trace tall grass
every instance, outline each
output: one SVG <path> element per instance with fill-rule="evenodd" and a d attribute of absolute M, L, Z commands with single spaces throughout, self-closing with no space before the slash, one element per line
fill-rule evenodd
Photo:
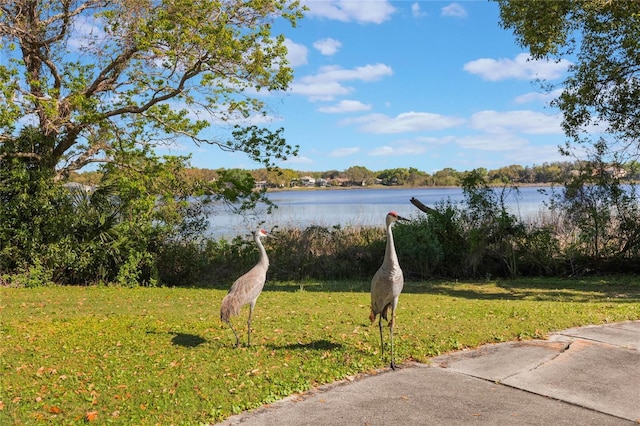
<path fill-rule="evenodd" d="M 216 422 L 237 413 L 322 384 L 387 367 L 389 361 L 380 354 L 377 327 L 369 325 L 369 280 L 363 281 L 269 281 L 254 310 L 252 347 L 233 348 L 235 341 L 231 330 L 219 321 L 219 306 L 226 289 L 78 287 L 0 288 L 0 424 L 15 425 L 40 423 L 69 424 L 91 421 L 126 425 L 177 424 L 184 425 Z M 485 343 L 543 337 L 551 331 L 579 325 L 640 319 L 640 282 L 635 277 L 578 280 L 538 279 L 467 282 L 408 282 L 401 297 L 397 319 L 396 343 L 397 359 L 428 362 L 430 356 Z M 246 307 L 233 323 L 246 339 Z"/>
<path fill-rule="evenodd" d="M 438 217 L 418 217 L 408 224 L 396 224 L 393 231 L 399 260 L 406 278 L 413 280 L 444 279 L 471 279 L 533 277 L 575 277 L 607 274 L 640 273 L 640 263 L 635 256 L 590 257 L 582 254 L 576 247 L 575 238 L 568 234 L 558 234 L 559 229 L 551 224 L 535 226 L 530 224 L 510 222 L 479 227 L 467 227 L 459 218 L 442 215 Z M 270 279 L 283 281 L 302 280 L 367 280 L 374 274 L 384 257 L 386 235 L 383 227 L 337 226 L 311 226 L 305 229 L 293 228 L 276 230 L 264 243 L 271 263 L 268 275 Z M 158 279 L 161 284 L 173 286 L 195 285 L 207 288 L 223 286 L 245 272 L 257 261 L 258 253 L 254 243 L 247 238 L 238 237 L 231 241 L 221 240 L 208 240 L 201 242 L 172 242 L 161 249 L 157 261 Z"/>

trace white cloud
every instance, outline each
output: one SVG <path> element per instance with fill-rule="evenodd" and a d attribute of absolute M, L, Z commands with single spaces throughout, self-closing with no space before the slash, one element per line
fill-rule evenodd
<path fill-rule="evenodd" d="M 431 145 L 441 145 L 450 143 L 454 140 L 453 136 L 437 137 L 423 136 L 419 136 L 414 139 L 414 140 L 421 143 Z"/>
<path fill-rule="evenodd" d="M 468 62 L 463 67 L 464 70 L 472 74 L 478 75 L 485 80 L 492 81 L 498 81 L 512 78 L 521 80 L 544 79 L 556 79 L 562 76 L 571 63 L 564 59 L 559 62 L 544 60 L 533 60 L 529 54 L 521 53 L 514 60 L 505 58 L 497 59 L 483 58 Z"/>
<path fill-rule="evenodd" d="M 99 45 L 106 40 L 107 37 L 105 32 L 101 28 L 100 21 L 91 16 L 87 16 L 81 15 L 76 18 L 73 24 L 71 35 L 68 42 L 68 45 L 71 50 L 82 50 L 83 48 L 87 48 L 91 45 L 91 41 L 95 41 Z"/>
<path fill-rule="evenodd" d="M 520 104 L 538 102 L 548 102 L 559 97 L 563 90 L 564 89 L 557 89 L 547 93 L 539 92 L 529 92 L 522 95 L 516 97 L 513 101 L 517 104 Z"/>
<path fill-rule="evenodd" d="M 252 125 L 265 125 L 285 121 L 282 116 L 267 114 L 263 114 L 259 112 L 255 112 L 246 117 L 239 112 L 229 113 L 223 105 L 218 109 L 209 109 L 197 104 L 187 104 L 186 102 L 173 98 L 164 102 L 174 111 L 181 111 L 183 110 L 187 112 L 186 117 L 191 120 L 205 120 L 209 122 L 212 127 L 217 127 L 224 128 L 235 125 L 241 125 L 245 126 Z"/>
<path fill-rule="evenodd" d="M 427 14 L 427 13 L 422 11 L 419 3 L 417 2 L 416 2 L 411 5 L 411 12 L 413 17 L 416 18 L 417 18 L 428 15 Z"/>
<path fill-rule="evenodd" d="M 308 96 L 310 101 L 331 101 L 337 96 L 343 96 L 353 92 L 353 88 L 346 87 L 336 82 L 328 81 L 326 82 L 292 83 L 289 88 L 290 93 L 306 96 Z"/>
<path fill-rule="evenodd" d="M 449 5 L 441 8 L 441 14 L 442 16 L 453 17 L 459 17 L 463 18 L 467 16 L 467 11 L 460 5 L 456 3 L 452 3 Z"/>
<path fill-rule="evenodd" d="M 529 134 L 563 134 L 561 126 L 562 118 L 559 114 L 551 115 L 527 110 L 501 112 L 490 110 L 485 110 L 472 115 L 470 122 L 470 127 L 490 133 L 500 133 L 515 132 Z"/>
<path fill-rule="evenodd" d="M 469 150 L 494 151 L 513 151 L 527 146 L 528 142 L 526 139 L 510 134 L 505 133 L 501 134 L 484 134 L 457 138 L 456 143 L 462 148 Z"/>
<path fill-rule="evenodd" d="M 318 112 L 329 113 L 340 113 L 351 112 L 366 111 L 372 109 L 371 105 L 362 103 L 362 102 L 354 100 L 341 100 L 338 104 L 331 106 L 327 106 L 318 108 Z"/>
<path fill-rule="evenodd" d="M 314 162 L 309 158 L 304 156 L 297 156 L 295 157 L 289 157 L 288 159 L 281 162 L 283 164 L 309 164 Z"/>
<path fill-rule="evenodd" d="M 313 43 L 313 47 L 319 51 L 322 55 L 329 56 L 334 55 L 342 47 L 342 43 L 340 41 L 330 38 L 324 38 Z"/>
<path fill-rule="evenodd" d="M 389 156 L 412 155 L 421 155 L 427 152 L 428 146 L 424 144 L 417 144 L 412 141 L 396 141 L 391 145 L 387 145 L 375 148 L 369 152 L 369 155 L 374 156 Z"/>
<path fill-rule="evenodd" d="M 353 124 L 358 125 L 360 130 L 368 133 L 387 134 L 422 131 L 429 131 L 442 130 L 460 125 L 465 121 L 459 118 L 430 113 L 412 112 L 399 114 L 397 117 L 389 117 L 383 114 L 372 114 L 352 119 L 344 119 L 341 124 L 346 125 Z"/>
<path fill-rule="evenodd" d="M 369 152 L 369 155 L 376 156 L 393 155 L 394 151 L 393 147 L 387 146 L 383 146 L 374 149 Z"/>
<path fill-rule="evenodd" d="M 320 100 L 329 101 L 333 100 L 337 96 L 343 96 L 350 93 L 355 89 L 343 86 L 340 82 L 345 81 L 358 81 L 369 82 L 378 80 L 393 73 L 392 69 L 386 65 L 382 64 L 375 64 L 373 65 L 367 65 L 350 69 L 344 69 L 338 66 L 330 66 L 321 68 L 317 74 L 313 75 L 303 76 L 290 85 L 290 92 L 299 95 L 309 96 L 311 101 L 316 101 Z"/>
<path fill-rule="evenodd" d="M 567 161 L 567 158 L 560 153 L 557 145 L 547 144 L 545 145 L 529 145 L 521 147 L 517 151 L 505 153 L 505 159 L 512 164 L 541 164 L 546 162 Z"/>
<path fill-rule="evenodd" d="M 329 154 L 332 157 L 343 157 L 352 155 L 357 153 L 361 150 L 360 149 L 356 147 L 351 147 L 347 148 L 340 148 L 336 149 Z"/>
<path fill-rule="evenodd" d="M 391 15 L 395 12 L 395 8 L 386 0 L 364 1 L 342 0 L 329 0 L 315 1 L 305 0 L 301 3 L 309 8 L 307 16 L 331 19 L 346 22 L 354 21 L 364 24 L 370 23 L 379 24 L 390 19 Z"/>
<path fill-rule="evenodd" d="M 356 80 L 363 81 L 375 81 L 393 74 L 393 70 L 388 66 L 384 64 L 375 64 L 373 65 L 368 65 L 352 68 L 354 69 L 344 69 L 338 66 L 330 66 L 322 67 L 317 75 L 311 75 L 300 78 L 301 82 L 306 83 L 336 81 Z"/>
<path fill-rule="evenodd" d="M 308 50 L 306 46 L 296 43 L 289 39 L 285 39 L 284 43 L 287 49 L 287 59 L 290 65 L 294 67 L 307 64 L 308 62 L 307 60 Z"/>

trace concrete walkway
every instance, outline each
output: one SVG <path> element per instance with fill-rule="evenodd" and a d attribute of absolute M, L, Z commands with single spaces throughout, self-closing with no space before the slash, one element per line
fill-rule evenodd
<path fill-rule="evenodd" d="M 549 339 L 486 345 L 474 350 L 467 350 L 433 358 L 430 364 L 407 364 L 395 371 L 387 370 L 355 380 L 330 385 L 227 419 L 222 425 L 395 425 L 464 425 L 468 424 L 509 425 L 627 425 L 640 423 L 640 320 L 599 326 L 590 326 L 566 330 L 552 335 Z"/>

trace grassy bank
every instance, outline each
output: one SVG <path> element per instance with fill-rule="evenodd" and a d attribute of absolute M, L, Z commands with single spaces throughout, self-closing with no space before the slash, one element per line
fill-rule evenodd
<path fill-rule="evenodd" d="M 377 328 L 368 324 L 369 282 L 268 283 L 254 312 L 252 347 L 235 349 L 233 334 L 219 319 L 219 305 L 226 291 L 217 289 L 73 287 L 0 288 L 0 424 L 73 423 L 94 420 L 99 423 L 130 424 L 195 424 L 219 421 L 233 414 L 318 385 L 385 367 L 389 361 L 380 357 Z M 640 279 L 632 277 L 581 280 L 527 279 L 508 281 L 407 283 L 399 305 L 396 338 L 397 359 L 427 362 L 432 355 L 485 343 L 544 337 L 548 332 L 579 325 L 640 319 Z M 246 307 L 234 323 L 246 341 Z"/>

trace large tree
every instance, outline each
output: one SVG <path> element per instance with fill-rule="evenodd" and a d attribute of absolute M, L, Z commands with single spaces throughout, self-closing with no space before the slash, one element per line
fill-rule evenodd
<path fill-rule="evenodd" d="M 585 143 L 596 148 L 595 153 L 600 157 L 623 153 L 637 155 L 640 148 L 640 2 L 612 0 L 519 1 L 511 0 L 493 0 L 499 3 L 502 27 L 513 30 L 519 45 L 530 50 L 533 58 L 572 58 L 573 63 L 564 82 L 561 95 L 552 103 L 562 111 L 564 117 L 563 126 L 570 142 Z"/>
<path fill-rule="evenodd" d="M 170 143 L 180 137 L 189 138 L 198 144 L 213 143 L 224 150 L 243 151 L 253 159 L 269 166 L 273 160 L 295 154 L 296 149 L 285 142 L 279 129 L 275 131 L 253 125 L 249 118 L 266 114 L 266 107 L 256 94 L 261 91 L 283 91 L 292 80 L 292 70 L 287 64 L 284 37 L 272 35 L 272 23 L 282 18 L 294 25 L 303 12 L 297 1 L 283 0 L 0 0 L 0 160 L 9 157 L 28 158 L 54 170 L 56 180 L 91 163 L 121 161 L 123 150 L 151 153 L 158 145 Z M 42 136 L 42 143 L 20 150 L 10 149 L 9 144 L 27 125 L 37 128 Z M 216 131 L 204 131 L 213 124 Z"/>
<path fill-rule="evenodd" d="M 586 150 L 588 161 L 581 162 L 580 173 L 571 175 L 556 205 L 564 210 L 567 224 L 577 238 L 573 249 L 591 258 L 610 257 L 617 260 L 633 258 L 640 247 L 640 210 L 635 185 L 621 186 L 619 167 L 611 167 L 611 163 L 622 163 L 640 154 L 640 1 L 606 0 L 527 1 L 495 0 L 499 2 L 502 25 L 513 30 L 520 45 L 529 49 L 534 58 L 569 58 L 573 61 L 559 97 L 552 103 L 563 112 L 563 126 L 569 142 L 563 152 L 570 155 L 578 145 L 583 157 Z"/>
<path fill-rule="evenodd" d="M 239 151 L 268 167 L 298 150 L 284 141 L 281 130 L 258 126 L 268 111 L 258 92 L 284 91 L 292 80 L 292 70 L 287 64 L 284 37 L 272 34 L 272 23 L 282 19 L 294 25 L 303 12 L 297 2 L 286 0 L 0 0 L 0 272 L 25 273 L 27 284 L 35 276 L 58 282 L 84 283 L 88 282 L 153 283 L 159 278 L 158 265 L 168 245 L 199 237 L 207 223 L 206 197 L 190 200 L 190 194 L 206 194 L 245 210 L 266 199 L 254 190 L 250 173 L 234 170 L 219 172 L 216 181 L 194 182 L 183 177 L 188 157 L 159 157 L 157 147 L 190 139 L 197 144 L 213 144 L 224 150 Z M 63 189 L 59 183 L 70 173 L 92 163 L 99 163 L 100 179 L 97 190 L 89 194 Z"/>

